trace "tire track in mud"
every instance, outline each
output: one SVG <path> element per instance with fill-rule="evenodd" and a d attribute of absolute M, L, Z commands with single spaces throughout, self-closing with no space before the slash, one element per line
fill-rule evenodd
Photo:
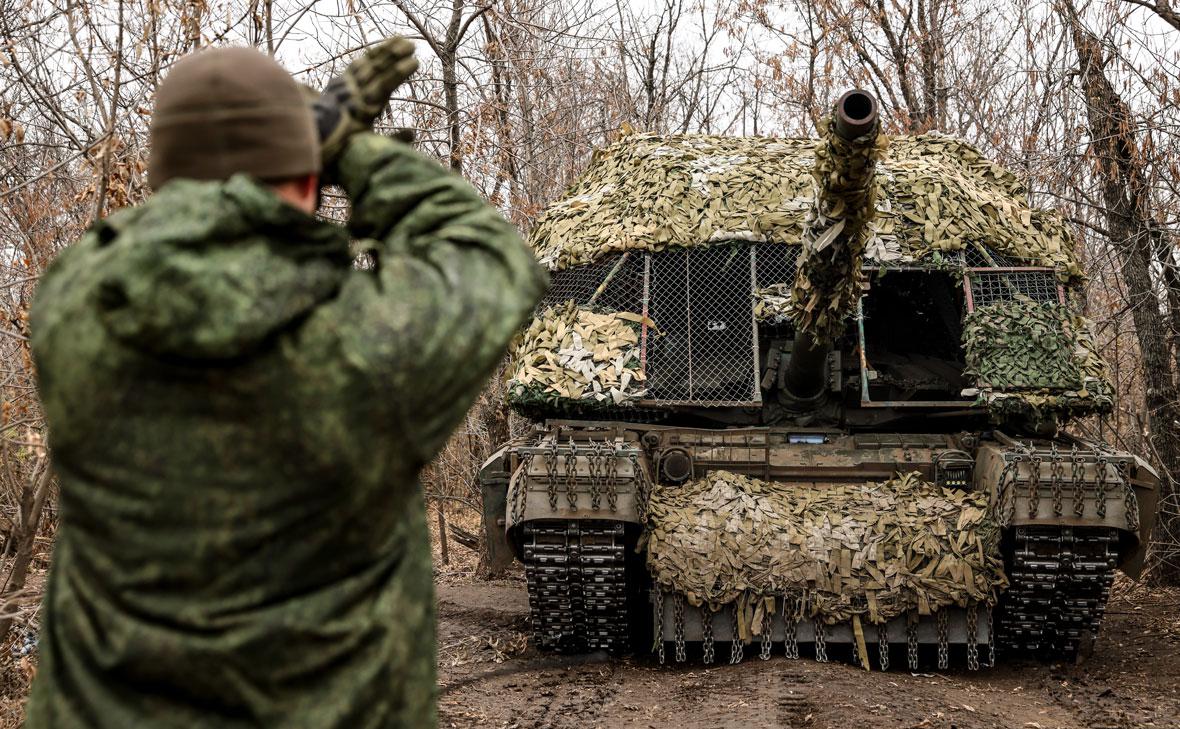
<path fill-rule="evenodd" d="M 781 678 L 783 694 L 778 698 L 777 720 L 780 726 L 790 728 L 807 726 L 814 719 L 815 707 L 808 685 L 808 678 L 796 660 L 785 660 L 775 667 Z"/>
<path fill-rule="evenodd" d="M 963 669 L 940 673 L 868 672 L 842 664 L 786 659 L 779 653 L 765 663 L 752 656 L 740 665 L 704 665 L 693 655 L 687 663 L 663 665 L 642 656 L 623 657 L 555 655 L 519 645 L 499 664 L 493 651 L 476 643 L 486 637 L 501 646 L 529 630 L 523 586 L 461 585 L 442 590 L 439 608 L 439 645 L 474 645 L 460 665 L 440 661 L 440 715 L 442 727 L 488 727 L 492 729 L 608 729 L 621 728 L 710 729 L 721 726 L 784 727 L 791 729 L 843 729 L 866 726 L 884 729 L 1116 729 L 1149 726 L 1159 729 L 1180 729 L 1180 619 L 1172 599 L 1167 605 L 1111 611 L 1094 658 L 1080 666 L 1009 660 L 994 669 L 973 673 Z"/>

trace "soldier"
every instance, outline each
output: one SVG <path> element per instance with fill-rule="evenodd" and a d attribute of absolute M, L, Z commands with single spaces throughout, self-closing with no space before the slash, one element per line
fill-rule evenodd
<path fill-rule="evenodd" d="M 40 667 L 28 706 L 28 727 L 415 727 L 435 725 L 435 638 L 430 551 L 419 474 L 477 396 L 509 339 L 544 290 L 546 277 L 512 227 L 466 183 L 402 143 L 368 131 L 394 89 L 416 69 L 412 43 L 396 38 L 372 49 L 329 86 L 312 111 L 297 84 L 272 60 L 250 49 L 211 49 L 179 61 L 159 90 L 153 123 L 149 178 L 158 191 L 147 203 L 100 220 L 44 274 L 31 314 L 32 344 L 61 492 L 60 530 L 44 604 Z M 340 184 L 353 204 L 348 229 L 313 218 L 319 184 Z M 372 255 L 372 266 L 354 267 L 350 236 Z"/>

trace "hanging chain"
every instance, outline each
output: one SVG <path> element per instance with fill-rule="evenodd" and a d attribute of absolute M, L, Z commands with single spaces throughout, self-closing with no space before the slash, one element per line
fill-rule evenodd
<path fill-rule="evenodd" d="M 967 606 L 966 619 L 967 645 L 967 657 L 968 669 L 972 671 L 979 671 L 978 650 L 978 626 L 977 603 L 972 602 Z"/>
<path fill-rule="evenodd" d="M 515 481 L 515 489 L 513 494 L 512 513 L 512 524 L 518 524 L 522 519 L 526 503 L 529 480 L 529 472 L 534 456 L 531 452 L 522 455 L 519 476 Z"/>
<path fill-rule="evenodd" d="M 888 671 L 890 663 L 889 643 L 888 632 L 888 626 L 885 621 L 877 625 L 878 639 L 879 667 L 883 671 Z"/>
<path fill-rule="evenodd" d="M 1097 514 L 1100 518 L 1104 518 L 1106 513 L 1107 487 L 1107 475 L 1108 459 L 1105 454 L 1100 454 L 1097 459 L 1097 471 L 1096 502 Z"/>
<path fill-rule="evenodd" d="M 1023 455 L 1015 454 L 1008 460 L 1001 474 L 1000 481 L 1000 504 L 999 513 L 1003 522 L 1002 526 L 1006 527 L 1010 525 L 1015 515 L 1017 475 L 1018 466 L 1024 459 Z"/>
<path fill-rule="evenodd" d="M 828 662 L 828 657 L 826 647 L 826 637 L 825 626 L 823 622 L 820 618 L 815 618 L 813 621 L 815 636 L 815 642 L 816 660 L 819 662 Z"/>
<path fill-rule="evenodd" d="M 939 611 L 936 616 L 937 620 L 938 654 L 938 666 L 939 670 L 946 670 L 949 666 L 949 651 L 948 628 L 947 613 L 945 609 Z"/>
<path fill-rule="evenodd" d="M 1121 481 L 1124 489 L 1124 503 L 1127 526 L 1128 530 L 1132 532 L 1137 532 L 1139 528 L 1139 515 L 1137 499 L 1127 473 L 1128 463 L 1124 460 L 1119 460 L 1115 465 L 1119 480 Z"/>
<path fill-rule="evenodd" d="M 608 444 L 607 450 L 605 474 L 605 482 L 608 506 L 612 513 L 617 511 L 618 496 L 617 485 L 617 474 L 618 468 L 616 450 L 615 445 Z M 637 485 L 639 482 L 639 476 L 636 472 L 634 480 Z M 639 516 L 642 522 L 642 511 Z M 634 453 L 631 458 L 635 458 Z"/>
<path fill-rule="evenodd" d="M 1031 468 L 1028 493 L 1029 509 L 1028 518 L 1036 518 L 1039 510 L 1040 494 L 1040 482 L 1042 458 L 1040 454 L 1035 454 L 1030 458 Z"/>
<path fill-rule="evenodd" d="M 1071 446 L 1071 479 L 1073 487 L 1073 509 L 1075 516 L 1083 517 L 1085 506 L 1085 488 L 1086 484 L 1085 473 L 1085 464 L 1086 458 L 1080 453 L 1076 443 Z"/>
<path fill-rule="evenodd" d="M 1051 483 L 1054 515 L 1059 516 L 1063 513 L 1063 486 L 1064 472 L 1063 459 L 1058 449 L 1057 442 L 1051 443 Z"/>
<path fill-rule="evenodd" d="M 629 458 L 632 465 L 634 481 L 637 487 L 637 513 L 640 524 L 645 523 L 647 506 L 651 486 L 646 469 L 642 468 L 636 452 L 632 449 Z M 617 507 L 617 494 L 614 487 L 611 483 L 608 487 L 608 502 L 612 511 Z"/>
<path fill-rule="evenodd" d="M 552 511 L 556 511 L 558 498 L 557 490 L 558 476 L 557 466 L 558 454 L 558 449 L 556 437 L 552 437 L 544 457 L 545 461 L 547 477 L 547 488 L 549 504 Z"/>
<path fill-rule="evenodd" d="M 577 492 L 576 488 L 578 447 L 571 436 L 569 443 L 569 450 L 565 457 L 565 476 L 566 494 L 567 500 L 571 509 L 577 509 Z"/>
<path fill-rule="evenodd" d="M 658 660 L 662 666 L 665 662 L 665 649 L 663 631 L 664 601 L 664 592 L 662 586 L 657 584 L 655 588 L 656 593 L 655 608 L 655 631 Z"/>
<path fill-rule="evenodd" d="M 772 645 L 772 630 L 769 623 L 773 620 L 773 612 L 768 614 L 764 619 L 763 631 L 761 635 L 761 643 L 759 657 L 762 660 L 767 660 L 771 657 Z"/>
<path fill-rule="evenodd" d="M 601 443 L 592 440 L 590 444 L 590 451 L 587 455 L 587 461 L 589 480 L 589 487 L 591 502 L 591 510 L 599 511 L 601 504 L 601 492 L 605 467 L 604 463 L 605 457 L 604 452 L 605 442 Z"/>
<path fill-rule="evenodd" d="M 675 660 L 683 663 L 686 659 L 684 631 L 684 596 L 678 591 L 673 593 L 674 632 L 675 650 Z"/>
<path fill-rule="evenodd" d="M 797 597 L 795 603 L 795 609 L 792 614 L 788 617 L 788 600 L 784 597 L 783 606 L 784 634 L 784 647 L 786 658 L 795 659 L 799 658 L 799 650 L 797 638 L 797 628 L 799 617 L 801 611 L 802 597 Z"/>
<path fill-rule="evenodd" d="M 917 671 L 919 666 L 917 617 L 911 612 L 908 617 L 907 626 L 907 657 L 910 671 Z"/>
<path fill-rule="evenodd" d="M 703 643 L 702 647 L 703 653 L 703 662 L 706 664 L 712 664 L 715 659 L 715 652 L 713 628 L 713 611 L 703 602 L 699 609 L 702 628 Z"/>
<path fill-rule="evenodd" d="M 735 602 L 732 609 L 732 632 L 731 649 L 730 664 L 736 664 L 741 662 L 743 658 L 743 646 L 742 641 L 739 635 L 739 623 L 737 609 L 738 611 L 737 603 Z"/>
<path fill-rule="evenodd" d="M 993 615 L 993 607 L 989 604 L 986 611 L 986 618 L 988 633 L 988 666 L 993 668 L 996 664 L 996 648 L 995 633 Z"/>

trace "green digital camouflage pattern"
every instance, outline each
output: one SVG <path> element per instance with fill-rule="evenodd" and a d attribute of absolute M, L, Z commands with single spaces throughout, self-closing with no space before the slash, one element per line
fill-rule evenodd
<path fill-rule="evenodd" d="M 509 339 L 543 292 L 545 275 L 510 226 L 463 181 L 399 143 L 366 133 L 352 140 L 339 164 L 338 178 L 355 204 L 349 230 L 312 219 L 242 175 L 225 182 L 173 181 L 144 206 L 111 216 L 60 256 L 41 283 L 31 316 L 33 346 L 61 492 L 61 526 L 45 600 L 39 669 L 27 710 L 29 729 L 73 727 L 415 727 L 435 725 L 435 649 L 431 567 L 419 473 L 472 402 Z M 363 271 L 351 266 L 349 235 L 372 249 L 378 264 Z"/>

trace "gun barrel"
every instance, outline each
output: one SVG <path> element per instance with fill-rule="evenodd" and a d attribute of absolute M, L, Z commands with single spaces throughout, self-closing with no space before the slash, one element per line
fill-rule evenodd
<path fill-rule="evenodd" d="M 827 385 L 827 357 L 859 295 L 860 271 L 863 259 L 865 229 L 873 214 L 873 181 L 879 125 L 878 102 L 868 91 L 854 89 L 843 94 L 835 104 L 825 136 L 826 141 L 817 152 L 814 174 L 817 185 L 817 196 L 803 242 L 793 299 L 797 311 L 795 340 L 784 378 L 786 393 L 794 402 L 806 402 L 822 397 Z"/>
<path fill-rule="evenodd" d="M 874 129 L 878 120 L 878 104 L 875 98 L 865 90 L 855 89 L 845 93 L 837 100 L 834 110 L 834 130 L 839 136 L 847 141 L 851 141 L 868 133 Z"/>

